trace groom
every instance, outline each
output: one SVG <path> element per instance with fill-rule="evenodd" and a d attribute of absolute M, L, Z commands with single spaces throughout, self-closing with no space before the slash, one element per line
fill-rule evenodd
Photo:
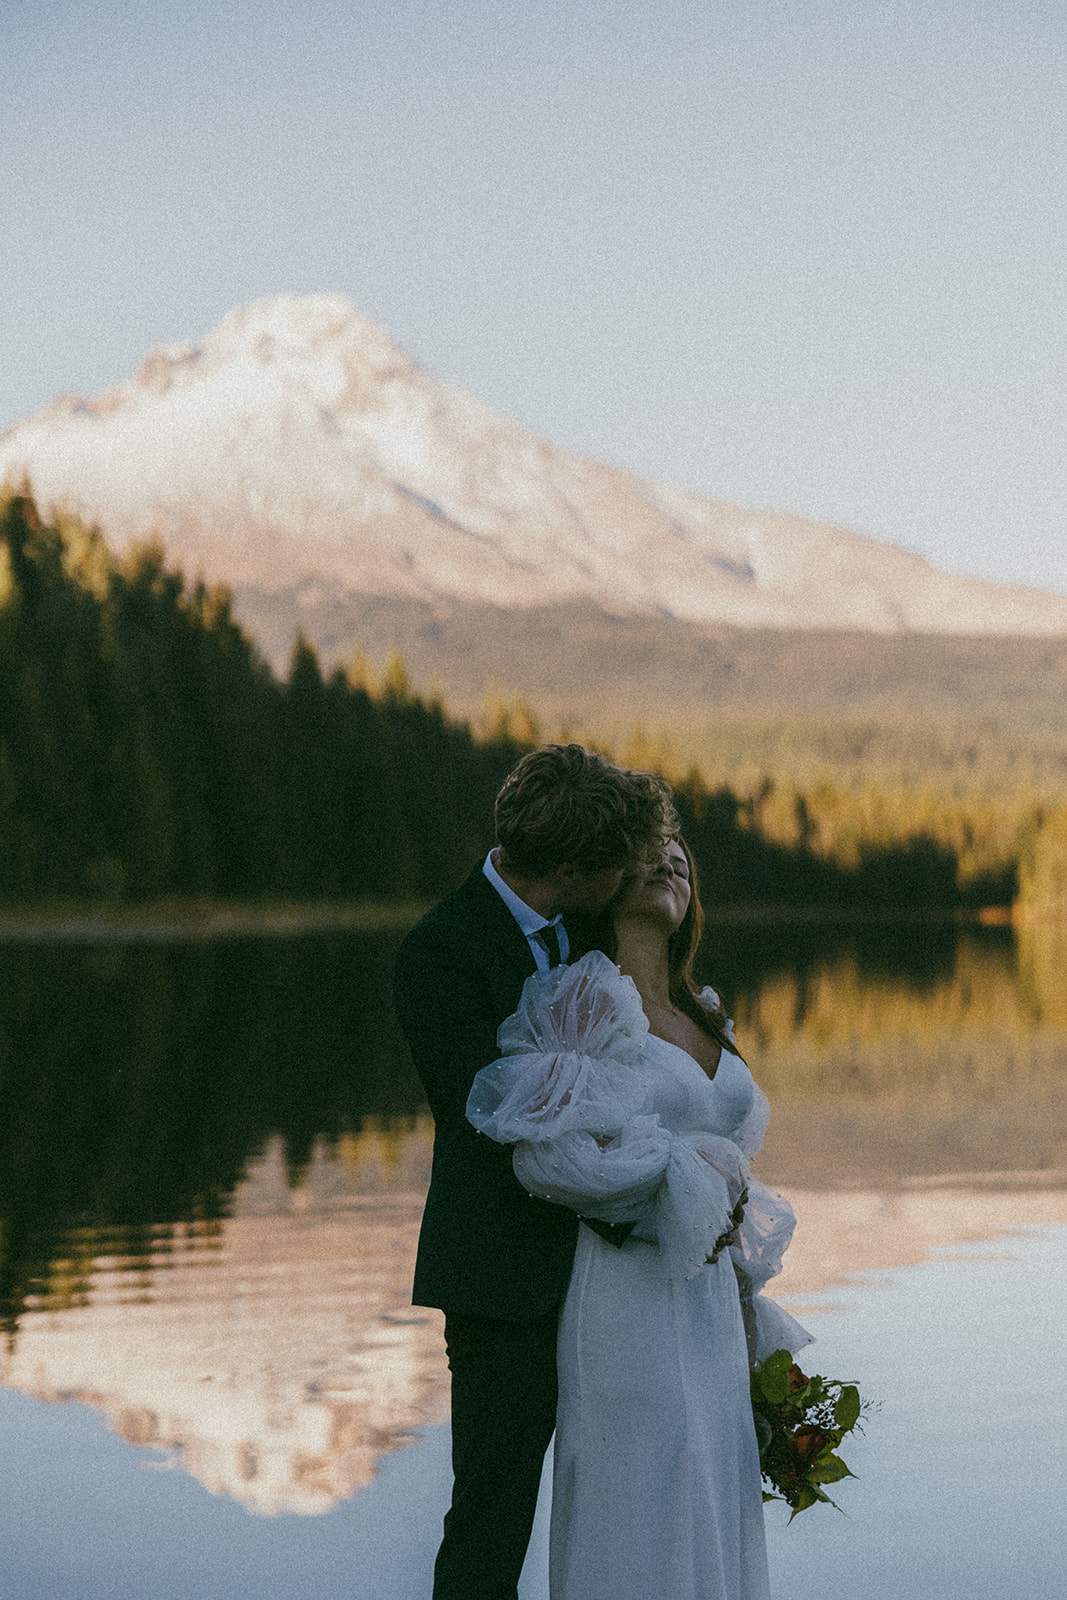
<path fill-rule="evenodd" d="M 497 1058 L 496 1029 L 517 1007 L 525 978 L 568 959 L 567 914 L 600 912 L 618 889 L 627 866 L 661 843 L 674 821 L 668 789 L 652 775 L 617 768 L 578 745 L 548 745 L 525 756 L 507 778 L 495 802 L 497 848 L 411 930 L 400 949 L 396 971 L 396 1008 L 435 1120 L 433 1168 L 419 1242 L 413 1301 L 443 1309 L 452 1387 L 453 1495 L 435 1568 L 434 1600 L 514 1600 L 534 1515 L 543 1459 L 556 1422 L 556 1322 L 569 1279 L 578 1225 L 573 1213 L 528 1196 L 512 1173 L 511 1151 L 476 1133 L 464 1113 L 476 1072 Z"/>

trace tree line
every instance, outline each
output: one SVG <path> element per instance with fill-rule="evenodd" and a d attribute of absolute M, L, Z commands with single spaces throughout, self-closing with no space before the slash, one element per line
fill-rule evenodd
<path fill-rule="evenodd" d="M 353 898 L 425 903 L 456 883 L 492 840 L 492 798 L 534 731 L 507 721 L 480 736 L 410 690 L 399 661 L 373 686 L 361 663 L 325 674 L 312 647 L 299 641 L 285 677 L 274 675 L 234 618 L 227 590 L 185 580 L 152 544 L 115 557 L 99 532 L 64 514 L 45 521 L 27 490 L 0 498 L 0 897 L 11 903 L 60 898 L 129 901 L 175 896 L 247 898 Z M 941 911 L 1015 896 L 1020 853 L 1006 854 L 985 875 L 966 876 L 960 844 L 921 827 L 905 837 L 878 838 L 856 826 L 856 806 L 837 805 L 847 848 L 834 849 L 834 797 L 765 788 L 745 798 L 706 783 L 695 769 L 675 782 L 679 808 L 713 905 L 828 905 L 857 909 L 899 906 Z M 1053 816 L 1035 856 L 1042 817 L 1032 827 L 1023 884 L 1059 883 L 1063 828 Z"/>
<path fill-rule="evenodd" d="M 28 494 L 9 494 L 0 509 L 0 896 L 10 901 L 55 897 L 137 899 L 166 896 L 428 898 L 465 870 L 482 845 L 496 787 L 518 751 L 477 743 L 438 706 L 409 697 L 402 684 L 390 684 L 376 697 L 338 671 L 325 680 L 310 647 L 298 645 L 286 681 L 275 678 L 233 618 L 226 590 L 185 582 L 152 545 L 116 560 L 98 533 L 67 517 L 45 524 Z"/>

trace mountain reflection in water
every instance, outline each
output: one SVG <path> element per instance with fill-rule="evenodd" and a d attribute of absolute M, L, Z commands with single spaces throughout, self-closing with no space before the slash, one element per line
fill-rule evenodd
<path fill-rule="evenodd" d="M 122 1439 L 162 1449 L 208 1488 L 260 1513 L 325 1511 L 369 1481 L 381 1456 L 448 1412 L 440 1316 L 409 1306 L 410 1272 L 433 1135 L 387 1004 L 395 932 L 191 946 L 0 949 L 0 1277 L 8 1339 L 0 1351 L 0 1382 L 46 1400 L 82 1400 L 102 1410 Z M 1017 942 L 1007 930 L 839 933 L 715 928 L 704 951 L 707 974 L 730 999 L 747 1059 L 772 1100 L 772 1128 L 758 1174 L 788 1188 L 800 1229 L 779 1290 L 800 1305 L 855 1272 L 907 1265 L 932 1249 L 1036 1222 L 1067 1222 L 1067 1005 L 1062 934 L 1031 930 Z"/>
<path fill-rule="evenodd" d="M 326 1215 L 234 1216 L 205 1236 L 201 1229 L 170 1230 L 164 1248 L 136 1260 L 98 1255 L 83 1302 L 59 1313 L 36 1307 L 26 1314 L 8 1354 L 0 1354 L 0 1382 L 45 1400 L 78 1400 L 103 1411 L 115 1433 L 131 1444 L 160 1448 L 212 1493 L 230 1496 L 257 1514 L 321 1514 L 369 1482 L 381 1455 L 410 1440 L 415 1429 L 447 1419 L 447 1380 L 439 1314 L 411 1308 L 406 1293 L 422 1200 L 416 1196 L 351 1205 Z"/>

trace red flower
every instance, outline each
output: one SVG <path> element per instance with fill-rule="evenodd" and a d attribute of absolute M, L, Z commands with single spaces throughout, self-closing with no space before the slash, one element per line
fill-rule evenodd
<path fill-rule="evenodd" d="M 804 1466 L 810 1465 L 818 1455 L 828 1437 L 824 1430 L 809 1425 L 798 1428 L 794 1433 L 791 1441 L 794 1452 Z"/>

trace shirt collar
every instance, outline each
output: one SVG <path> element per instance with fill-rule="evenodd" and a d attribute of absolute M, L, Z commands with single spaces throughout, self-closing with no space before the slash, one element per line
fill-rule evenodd
<path fill-rule="evenodd" d="M 503 900 L 525 936 L 528 938 L 546 926 L 559 924 L 561 920 L 561 913 L 552 918 L 546 918 L 531 908 L 514 892 L 497 871 L 492 859 L 493 852 L 490 851 L 483 865 L 483 873 Z"/>

